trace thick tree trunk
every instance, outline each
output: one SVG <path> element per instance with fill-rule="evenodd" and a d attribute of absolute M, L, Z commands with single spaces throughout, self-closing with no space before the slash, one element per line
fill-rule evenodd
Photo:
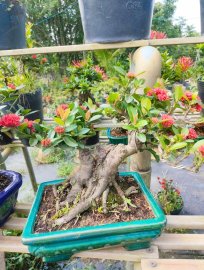
<path fill-rule="evenodd" d="M 106 202 L 110 186 L 113 186 L 118 194 L 125 200 L 125 194 L 120 188 L 117 184 L 116 179 L 118 168 L 122 161 L 129 156 L 138 152 L 141 148 L 141 144 L 135 140 L 135 133 L 131 133 L 130 141 L 128 145 L 98 145 L 93 149 L 85 149 L 80 151 L 80 158 L 81 164 L 77 171 L 70 177 L 64 185 L 65 189 L 67 183 L 71 183 L 72 187 L 68 194 L 67 199 L 62 203 L 73 203 L 77 197 L 79 198 L 78 203 L 72 207 L 68 214 L 56 220 L 56 225 L 61 225 L 67 223 L 91 207 L 94 201 L 101 200 L 105 212 L 107 211 L 106 206 Z"/>

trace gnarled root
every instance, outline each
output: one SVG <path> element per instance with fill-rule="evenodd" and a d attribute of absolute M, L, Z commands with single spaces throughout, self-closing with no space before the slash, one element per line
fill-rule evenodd
<path fill-rule="evenodd" d="M 66 198 L 66 202 L 73 202 L 80 192 L 80 198 L 77 204 L 72 206 L 68 214 L 56 220 L 56 225 L 62 225 L 70 221 L 91 207 L 93 201 L 102 200 L 103 209 L 105 214 L 107 211 L 107 206 L 106 204 L 110 186 L 113 185 L 117 191 L 117 192 L 123 199 L 125 204 L 127 204 L 125 194 L 117 183 L 116 178 L 118 167 L 124 159 L 133 154 L 137 153 L 141 145 L 137 143 L 134 132 L 131 137 L 128 145 L 97 145 L 95 149 L 89 150 L 81 150 L 80 157 L 81 161 L 81 165 L 75 174 L 68 180 L 71 182 L 72 186 L 71 190 Z"/>

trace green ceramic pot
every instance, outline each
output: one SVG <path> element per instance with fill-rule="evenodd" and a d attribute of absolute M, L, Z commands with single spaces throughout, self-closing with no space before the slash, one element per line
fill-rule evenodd
<path fill-rule="evenodd" d="M 131 173 L 120 173 L 121 176 L 132 176 L 139 185 L 154 213 L 155 218 L 146 220 L 139 220 L 127 222 L 122 222 L 97 226 L 92 226 L 52 232 L 40 233 L 34 234 L 33 230 L 36 218 L 41 201 L 44 189 L 47 185 L 59 184 L 63 180 L 57 180 L 41 184 L 39 188 L 25 227 L 22 237 L 23 243 L 28 246 L 30 252 L 36 256 L 43 257 L 44 262 L 52 262 L 66 260 L 70 258 L 73 254 L 81 251 L 95 249 L 109 246 L 120 245 L 124 246 L 128 250 L 134 250 L 148 248 L 150 245 L 151 240 L 159 236 L 166 223 L 165 215 L 152 195 L 146 186 L 141 176 L 137 173 L 129 172 Z"/>
<path fill-rule="evenodd" d="M 110 144 L 115 144 L 113 145 L 122 144 L 127 145 L 128 143 L 128 136 L 118 136 L 120 137 L 112 136 L 111 134 L 111 130 L 109 127 L 107 130 L 107 136 L 109 140 Z"/>

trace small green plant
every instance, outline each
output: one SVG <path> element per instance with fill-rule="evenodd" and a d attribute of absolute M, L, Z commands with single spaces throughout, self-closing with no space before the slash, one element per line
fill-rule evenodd
<path fill-rule="evenodd" d="M 71 162 L 72 163 L 67 163 L 67 161 L 64 161 L 60 163 L 57 170 L 57 175 L 60 177 L 65 177 L 69 176 L 72 172 L 75 166 L 75 164 Z"/>
<path fill-rule="evenodd" d="M 166 178 L 162 178 L 158 177 L 159 182 L 161 186 L 162 190 L 158 192 L 157 197 L 157 199 L 164 211 L 167 215 L 173 214 L 176 211 L 178 211 L 182 209 L 184 203 L 181 195 L 179 190 L 173 186 L 173 180 L 167 180 Z"/>

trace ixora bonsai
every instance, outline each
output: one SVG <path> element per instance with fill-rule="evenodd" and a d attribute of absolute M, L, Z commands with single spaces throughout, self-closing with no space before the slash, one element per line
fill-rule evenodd
<path fill-rule="evenodd" d="M 118 174 L 118 167 L 125 158 L 141 151 L 149 150 L 159 161 L 159 157 L 154 150 L 159 149 L 159 153 L 163 158 L 172 157 L 176 158 L 194 153 L 195 157 L 195 168 L 198 169 L 204 162 L 204 141 L 196 142 L 188 138 L 189 130 L 185 123 L 185 119 L 177 123 L 172 115 L 177 106 L 185 111 L 182 99 L 185 95 L 181 88 L 176 88 L 174 96 L 170 96 L 167 91 L 157 84 L 156 88 L 150 89 L 144 89 L 144 94 L 137 94 L 137 87 L 131 90 L 131 96 L 124 92 L 112 94 L 112 101 L 115 96 L 115 102 L 109 103 L 110 109 L 113 111 L 123 104 L 123 114 L 126 119 L 126 123 L 123 127 L 129 131 L 129 140 L 128 145 L 115 145 L 97 144 L 91 147 L 84 147 L 84 139 L 94 134 L 94 123 L 101 119 L 102 115 L 101 109 L 96 107 L 90 100 L 81 107 L 76 103 L 69 104 L 65 107 L 58 108 L 58 116 L 53 117 L 55 124 L 47 126 L 42 136 L 39 131 L 38 124 L 33 124 L 36 131 L 36 138 L 31 140 L 36 143 L 40 142 L 46 152 L 54 147 L 65 146 L 78 148 L 80 164 L 66 180 L 55 181 L 42 184 L 39 189 L 22 236 L 23 243 L 29 246 L 29 251 L 38 256 L 43 257 L 46 262 L 68 259 L 72 254 L 84 250 L 98 248 L 107 245 L 116 245 L 121 244 L 130 250 L 148 247 L 152 238 L 159 236 L 166 220 L 159 207 L 146 187 L 140 176 L 136 173 L 126 173 Z M 139 85 L 136 77 L 132 75 L 129 79 L 135 81 L 135 86 Z"/>
<path fill-rule="evenodd" d="M 11 171 L 6 171 L 0 170 L 0 226 L 2 226 L 5 222 L 9 216 L 14 210 L 15 205 L 17 200 L 18 192 L 18 191 L 22 184 L 22 176 L 18 173 Z"/>

